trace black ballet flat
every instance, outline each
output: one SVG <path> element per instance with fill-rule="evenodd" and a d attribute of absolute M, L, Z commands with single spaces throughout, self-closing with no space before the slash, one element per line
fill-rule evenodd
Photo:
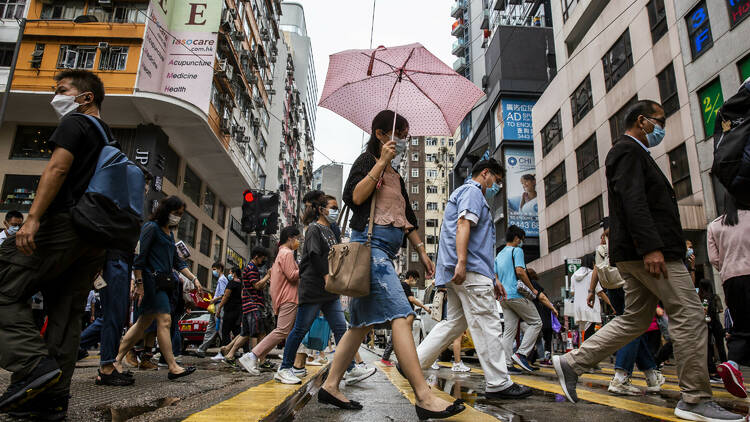
<path fill-rule="evenodd" d="M 432 411 L 422 408 L 416 404 L 415 406 L 417 415 L 419 420 L 436 419 L 444 419 L 458 414 L 465 410 L 462 399 L 457 399 L 449 406 L 445 410 L 441 411 Z"/>
<path fill-rule="evenodd" d="M 344 402 L 338 399 L 325 390 L 324 388 L 320 388 L 317 396 L 319 403 L 329 404 L 345 410 L 360 410 L 364 408 L 359 402 L 355 401 Z"/>
<path fill-rule="evenodd" d="M 176 374 L 169 372 L 168 375 L 168 380 L 175 380 L 189 375 L 196 371 L 196 367 L 192 366 L 187 366 L 189 367 L 185 367 L 183 372 Z"/>

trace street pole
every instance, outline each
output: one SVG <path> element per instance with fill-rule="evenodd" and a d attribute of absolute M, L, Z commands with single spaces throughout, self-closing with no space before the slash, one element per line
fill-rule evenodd
<path fill-rule="evenodd" d="M 5 91 L 0 108 L 0 128 L 2 128 L 4 121 L 13 78 L 20 49 L 21 43 L 27 20 L 24 18 L 19 19 L 19 29 L 13 57 L 9 72 L 8 79 L 6 84 Z"/>

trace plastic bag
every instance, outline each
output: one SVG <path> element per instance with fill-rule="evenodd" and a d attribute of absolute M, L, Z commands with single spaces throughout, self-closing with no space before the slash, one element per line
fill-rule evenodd
<path fill-rule="evenodd" d="M 560 333 L 561 329 L 562 329 L 561 324 L 555 315 L 551 313 L 551 326 L 552 330 L 556 333 Z"/>
<path fill-rule="evenodd" d="M 322 351 L 328 346 L 331 333 L 330 327 L 325 317 L 319 316 L 313 321 L 310 329 L 303 340 L 303 344 L 310 349 Z"/>

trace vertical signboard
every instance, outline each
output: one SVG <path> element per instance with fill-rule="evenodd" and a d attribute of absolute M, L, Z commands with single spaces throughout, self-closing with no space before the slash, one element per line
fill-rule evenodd
<path fill-rule="evenodd" d="M 697 92 L 700 100 L 705 133 L 706 137 L 713 136 L 717 113 L 723 104 L 723 96 L 720 81 L 718 78 Z"/>
<path fill-rule="evenodd" d="M 747 17 L 750 13 L 750 0 L 726 0 L 730 18 L 730 27 L 733 28 Z"/>
<path fill-rule="evenodd" d="M 209 109 L 211 88 L 214 71 L 214 62 L 217 45 L 217 35 L 222 13 L 222 0 L 199 0 L 188 2 L 180 0 L 150 0 L 148 12 L 149 16 L 144 37 L 137 86 L 138 90 L 173 96 L 195 105 L 207 114 Z"/>
<path fill-rule="evenodd" d="M 523 229 L 528 237 L 539 237 L 538 212 L 534 156 L 532 148 L 506 147 L 504 151 L 506 168 L 506 186 L 508 221 L 508 225 L 515 225 Z"/>
<path fill-rule="evenodd" d="M 497 144 L 504 140 L 533 141 L 532 122 L 532 108 L 536 101 L 532 100 L 515 98 L 502 98 L 495 110 L 495 136 Z"/>

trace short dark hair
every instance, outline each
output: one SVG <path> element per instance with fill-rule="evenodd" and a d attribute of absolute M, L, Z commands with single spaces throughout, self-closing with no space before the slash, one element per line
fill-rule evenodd
<path fill-rule="evenodd" d="M 506 242 L 511 242 L 517 237 L 522 240 L 525 239 L 526 235 L 524 230 L 519 227 L 515 225 L 510 225 L 506 233 Z"/>
<path fill-rule="evenodd" d="M 662 108 L 661 104 L 657 102 L 650 100 L 639 100 L 627 109 L 626 115 L 624 121 L 624 127 L 627 129 L 634 127 L 640 115 L 647 116 L 651 115 L 656 111 L 656 107 Z"/>
<path fill-rule="evenodd" d="M 498 161 L 493 158 L 490 158 L 486 160 L 480 160 L 473 166 L 472 171 L 472 177 L 475 177 L 485 169 L 489 169 L 493 173 L 496 175 L 501 176 L 504 174 L 504 169 L 502 165 Z"/>
<path fill-rule="evenodd" d="M 409 270 L 404 274 L 405 279 L 413 278 L 418 280 L 421 277 L 419 272 L 415 270 Z"/>
<path fill-rule="evenodd" d="M 171 212 L 176 211 L 186 206 L 184 202 L 181 198 L 173 195 L 163 199 L 160 201 L 158 206 L 151 216 L 149 220 L 156 222 L 158 226 L 163 227 L 167 225 L 169 221 L 169 216 Z"/>
<path fill-rule="evenodd" d="M 260 256 L 263 257 L 267 258 L 269 257 L 269 253 L 267 249 L 258 245 L 251 250 L 251 259 L 253 259 Z"/>
<path fill-rule="evenodd" d="M 304 195 L 302 203 L 310 203 L 321 197 L 325 195 L 324 191 L 318 190 L 313 190 Z"/>
<path fill-rule="evenodd" d="M 79 93 L 92 92 L 94 97 L 93 100 L 94 103 L 100 110 L 105 96 L 105 91 L 104 86 L 100 78 L 90 71 L 81 69 L 66 69 L 55 75 L 54 80 L 57 82 L 67 78 L 71 79 L 71 84 L 78 89 Z"/>
<path fill-rule="evenodd" d="M 582 266 L 593 270 L 595 262 L 595 255 L 593 252 L 583 256 L 582 261 Z"/>
<path fill-rule="evenodd" d="M 525 174 L 521 176 L 521 179 L 526 180 L 532 181 L 536 181 L 535 174 Z"/>
<path fill-rule="evenodd" d="M 610 225 L 608 216 L 607 216 L 603 218 L 600 224 L 600 225 L 605 231 L 609 229 Z"/>
<path fill-rule="evenodd" d="M 242 269 L 239 267 L 234 267 L 231 269 L 232 275 L 233 273 L 236 278 L 235 281 L 240 281 L 240 280 L 242 276 Z"/>
<path fill-rule="evenodd" d="M 224 270 L 224 266 L 221 262 L 217 261 L 212 264 L 212 268 L 216 268 L 222 270 L 222 271 Z"/>
<path fill-rule="evenodd" d="M 280 233 L 280 238 L 279 243 L 282 244 L 286 243 L 290 238 L 295 237 L 300 235 L 300 233 L 299 229 L 295 226 L 287 226 L 282 229 Z"/>
<path fill-rule="evenodd" d="M 11 210 L 6 213 L 5 218 L 5 222 L 9 221 L 13 218 L 18 218 L 23 220 L 23 214 L 17 210 Z"/>

